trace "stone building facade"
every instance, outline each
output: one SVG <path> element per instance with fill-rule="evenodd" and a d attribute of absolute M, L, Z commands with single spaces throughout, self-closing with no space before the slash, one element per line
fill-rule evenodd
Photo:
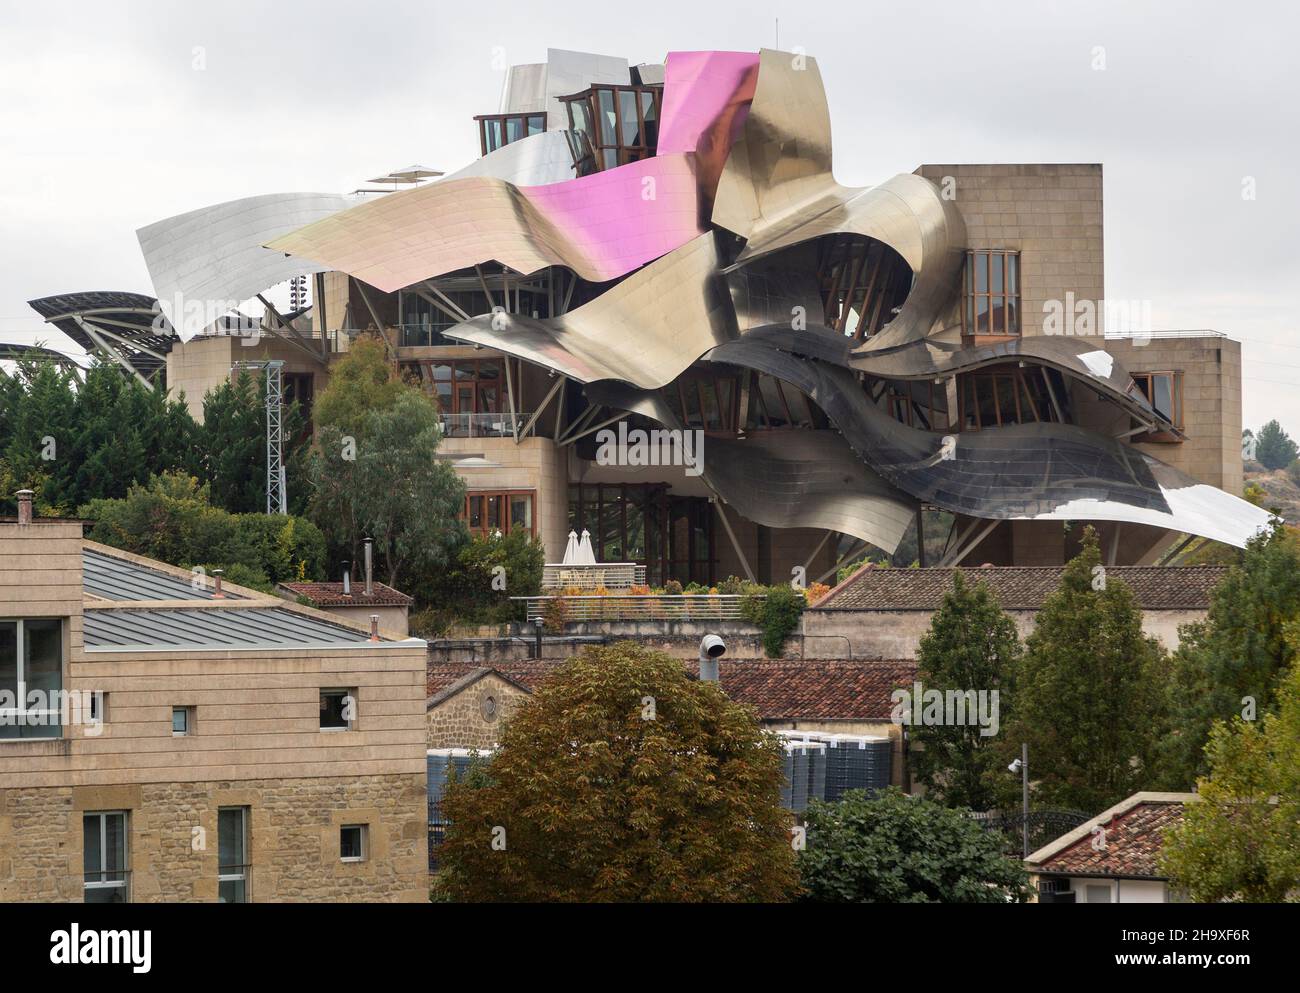
<path fill-rule="evenodd" d="M 426 644 L 417 639 L 370 641 L 368 628 L 227 583 L 218 597 L 210 582 L 193 587 L 191 573 L 82 540 L 80 523 L 0 523 L 0 698 L 12 682 L 64 693 L 57 719 L 0 703 L 0 901 L 134 902 L 427 901 L 424 690 Z M 18 644 L 30 656 L 23 667 L 13 665 Z"/>

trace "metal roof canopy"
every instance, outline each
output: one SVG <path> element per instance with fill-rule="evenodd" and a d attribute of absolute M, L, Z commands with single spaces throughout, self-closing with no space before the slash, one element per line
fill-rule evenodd
<path fill-rule="evenodd" d="M 179 577 L 91 549 L 83 549 L 83 589 L 86 593 L 114 601 L 188 600 L 213 600 L 213 592 L 206 583 L 198 587 Z M 226 591 L 225 598 L 233 600 L 247 599 L 241 595 Z"/>
<path fill-rule="evenodd" d="M 199 608 L 131 609 L 97 609 L 85 611 L 83 625 L 86 650 L 157 649 L 179 648 L 221 650 L 325 647 L 375 647 L 366 633 L 301 615 L 289 609 L 274 607 Z"/>
<path fill-rule="evenodd" d="M 156 299 L 142 294 L 120 291 L 91 291 L 56 295 L 29 301 L 29 305 L 49 323 L 54 325 L 88 352 L 112 360 L 139 379 L 147 387 L 151 387 L 153 377 L 161 370 L 165 373 L 166 357 L 176 339 L 174 332 L 159 308 Z"/>

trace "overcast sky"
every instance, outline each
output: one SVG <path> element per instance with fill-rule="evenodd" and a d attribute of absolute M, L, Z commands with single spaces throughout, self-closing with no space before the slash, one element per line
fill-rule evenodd
<path fill-rule="evenodd" d="M 1149 300 L 1155 329 L 1215 328 L 1244 342 L 1244 423 L 1253 427 L 1274 416 L 1300 435 L 1300 343 L 1295 316 L 1300 283 L 1299 72 L 1294 47 L 1300 20 L 1295 4 L 931 0 L 925 4 L 684 0 L 484 2 L 165 2 L 0 2 L 0 339 L 72 345 L 31 313 L 25 300 L 58 292 L 107 289 L 152 292 L 133 231 L 154 220 L 227 199 L 274 191 L 351 191 L 367 179 L 416 162 L 451 172 L 479 154 L 472 115 L 497 110 L 503 63 L 543 62 L 547 46 L 626 56 L 632 62 L 661 62 L 670 49 L 758 50 L 778 44 L 817 57 L 832 106 L 837 180 L 869 186 L 925 162 L 1101 162 L 1105 168 L 1106 289 L 1111 300 Z M 1255 200 L 1242 198 L 1245 177 L 1254 177 Z"/>

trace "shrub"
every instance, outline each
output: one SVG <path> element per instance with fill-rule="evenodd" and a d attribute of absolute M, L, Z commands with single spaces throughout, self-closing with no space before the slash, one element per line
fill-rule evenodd
<path fill-rule="evenodd" d="M 741 613 L 744 618 L 763 628 L 764 647 L 765 653 L 769 658 L 779 658 L 783 655 L 785 641 L 795 630 L 806 603 L 803 592 L 786 585 L 765 588 L 750 585 L 745 587 L 745 598 L 741 606 Z"/>

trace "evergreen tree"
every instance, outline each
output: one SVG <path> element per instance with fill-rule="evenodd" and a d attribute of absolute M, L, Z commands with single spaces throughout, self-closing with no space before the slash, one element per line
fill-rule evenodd
<path fill-rule="evenodd" d="M 1127 586 L 1101 568 L 1096 531 L 1086 528 L 1081 552 L 1066 567 L 1059 587 L 1045 602 L 1029 637 L 1016 683 L 1014 731 L 1009 740 L 1028 743 L 1037 796 L 1047 803 L 1089 811 L 1101 811 L 1140 789 L 1148 787 L 1156 771 L 1156 748 L 1164 733 L 1167 659 L 1159 643 L 1142 632 L 1142 613 Z"/>
<path fill-rule="evenodd" d="M 1275 418 L 1261 428 L 1255 439 L 1256 460 L 1270 470 L 1284 468 L 1297 458 L 1298 452 L 1297 445 L 1281 427 Z"/>
<path fill-rule="evenodd" d="M 953 587 L 933 616 L 928 633 L 921 639 L 917 655 L 917 680 L 927 689 L 997 693 L 998 721 L 1002 729 L 1009 723 L 1012 680 L 1022 652 L 1015 623 L 1002 609 L 985 583 L 967 584 L 960 572 L 954 573 Z M 928 786 L 928 796 L 952 807 L 969 807 L 980 812 L 1000 807 L 1009 802 L 1019 786 L 1005 771 L 1008 750 L 1002 735 L 986 735 L 978 724 L 971 720 L 962 726 L 918 724 L 910 729 L 911 738 L 919 747 L 911 752 L 918 781 Z"/>
<path fill-rule="evenodd" d="M 1300 614 L 1300 554 L 1295 533 L 1276 521 L 1271 529 L 1252 538 L 1240 560 L 1214 590 L 1206 620 L 1181 627 L 1180 644 L 1173 656 L 1170 704 L 1174 732 L 1164 742 L 1171 787 L 1187 789 L 1206 768 L 1203 750 L 1211 727 L 1215 720 L 1227 720 L 1253 706 L 1259 716 L 1275 705 L 1274 689 L 1280 676 L 1296 659 L 1296 646 L 1286 638 L 1285 624 Z"/>

